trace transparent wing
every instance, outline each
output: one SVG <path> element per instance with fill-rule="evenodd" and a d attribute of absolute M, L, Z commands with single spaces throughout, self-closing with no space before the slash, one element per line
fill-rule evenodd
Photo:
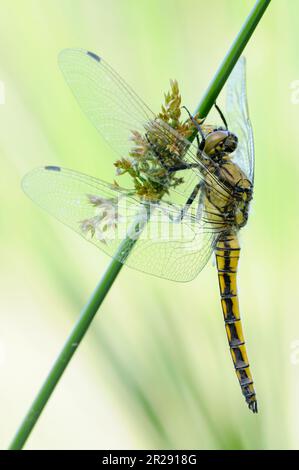
<path fill-rule="evenodd" d="M 150 209 L 150 219 L 148 206 L 141 203 L 126 191 L 95 178 L 70 170 L 50 166 L 48 167 L 35 169 L 24 177 L 22 185 L 25 192 L 31 199 L 63 223 L 82 235 L 86 239 L 97 246 L 110 256 L 135 269 L 157 276 L 177 281 L 188 281 L 194 278 L 207 262 L 212 252 L 219 230 L 204 221 L 204 214 L 197 218 L 190 212 L 190 217 L 186 217 L 178 223 L 177 210 L 174 206 L 161 202 Z M 129 249 L 131 253 L 127 259 Z"/>
<path fill-rule="evenodd" d="M 238 146 L 234 156 L 234 160 L 245 173 L 252 183 L 254 179 L 254 147 L 253 132 L 249 117 L 246 89 L 246 62 L 245 57 L 241 57 L 234 68 L 227 83 L 227 101 L 226 105 L 227 111 L 227 118 L 229 130 L 236 134 L 239 140 Z"/>
<path fill-rule="evenodd" d="M 143 133 L 145 124 L 156 117 L 153 113 L 124 81 L 102 58 L 91 52 L 79 49 L 65 49 L 59 55 L 58 62 L 66 80 L 82 109 L 95 127 L 103 137 L 120 156 L 127 156 L 133 144 L 129 139 L 133 130 Z"/>
<path fill-rule="evenodd" d="M 200 164 L 205 171 L 204 165 L 197 160 L 197 146 L 184 139 L 181 135 L 161 120 L 157 120 L 155 115 L 130 87 L 114 70 L 108 63 L 94 53 L 80 49 L 65 49 L 60 53 L 58 61 L 65 78 L 80 106 L 92 123 L 119 156 L 126 157 L 132 148 L 131 136 L 133 131 L 137 131 L 144 135 L 146 131 L 145 126 L 151 122 L 154 133 L 161 146 L 175 145 L 178 149 L 186 162 Z M 184 178 L 184 182 L 175 189 L 176 194 L 187 195 L 201 177 L 199 169 L 189 171 L 188 177 Z M 227 194 L 228 190 L 222 187 L 223 192 Z M 218 182 L 218 189 L 222 184 Z"/>

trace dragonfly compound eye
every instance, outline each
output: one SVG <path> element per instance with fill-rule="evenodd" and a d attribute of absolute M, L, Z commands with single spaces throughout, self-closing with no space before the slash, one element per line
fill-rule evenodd
<path fill-rule="evenodd" d="M 231 153 L 235 151 L 237 147 L 238 143 L 238 139 L 236 135 L 232 133 L 229 132 L 229 134 L 225 140 L 224 145 L 224 151 L 228 153 Z"/>

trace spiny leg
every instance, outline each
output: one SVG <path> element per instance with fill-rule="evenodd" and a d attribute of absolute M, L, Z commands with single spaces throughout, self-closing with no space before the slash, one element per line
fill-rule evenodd
<path fill-rule="evenodd" d="M 153 151 L 163 167 L 170 173 L 175 173 L 173 172 L 181 171 L 194 168 L 201 168 L 201 163 L 195 163 L 181 162 L 171 167 L 170 166 L 166 166 L 155 149 L 147 134 L 146 133 L 146 138 Z M 197 183 L 182 209 L 181 208 L 180 214 L 177 221 L 181 221 L 194 201 L 197 195 L 205 182 L 201 181 Z M 205 143 L 205 138 L 203 133 L 198 123 L 194 120 L 195 125 L 199 127 L 199 131 Z M 200 194 L 199 203 L 197 214 L 197 218 L 199 214 L 199 209 L 202 203 L 202 194 Z M 187 111 L 189 115 L 192 120 L 194 119 L 187 109 L 184 107 Z M 198 141 L 199 148 L 201 144 Z"/>
<path fill-rule="evenodd" d="M 162 166 L 165 169 L 170 173 L 174 173 L 175 172 L 194 168 L 198 168 L 200 167 L 200 163 L 190 163 L 182 161 L 175 165 L 171 166 L 165 165 L 159 154 L 159 152 L 156 152 L 154 144 L 151 142 L 147 134 L 146 133 L 146 138 L 152 150 Z"/>
<path fill-rule="evenodd" d="M 196 197 L 202 188 L 205 182 L 201 181 L 198 183 L 197 183 L 182 209 L 181 208 L 180 214 L 177 220 L 178 222 L 182 220 L 186 214 L 188 210 L 194 201 Z M 202 193 L 200 193 L 199 202 L 200 205 L 202 202 Z"/>
<path fill-rule="evenodd" d="M 181 108 L 185 109 L 188 114 L 190 119 L 201 136 L 202 139 L 200 143 L 198 139 L 198 134 L 197 137 L 197 141 L 199 150 L 201 153 L 204 149 L 206 141 L 205 136 L 202 129 L 200 125 L 192 115 L 188 109 L 184 106 Z"/>
<path fill-rule="evenodd" d="M 171 173 L 184 170 L 195 168 L 199 168 L 201 165 L 198 163 L 193 163 L 181 162 L 180 164 L 172 166 L 173 167 L 167 167 L 168 172 Z"/>
<path fill-rule="evenodd" d="M 220 116 L 225 126 L 226 130 L 228 129 L 228 125 L 224 115 L 223 113 L 216 103 L 216 101 L 214 105 Z"/>

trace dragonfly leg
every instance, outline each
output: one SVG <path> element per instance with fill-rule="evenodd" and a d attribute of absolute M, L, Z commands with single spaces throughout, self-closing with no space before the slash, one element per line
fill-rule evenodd
<path fill-rule="evenodd" d="M 204 149 L 206 141 L 205 136 L 202 129 L 200 125 L 192 115 L 188 109 L 184 106 L 181 108 L 184 108 L 187 112 L 189 116 L 190 119 L 201 136 L 202 141 L 199 143 L 198 135 L 197 137 L 198 147 L 200 152 L 202 152 Z"/>
<path fill-rule="evenodd" d="M 147 134 L 145 134 L 145 136 L 152 150 L 163 167 L 164 168 L 170 173 L 172 173 L 188 169 L 196 168 L 200 167 L 200 163 L 190 163 L 182 161 L 177 164 L 172 166 L 166 165 L 160 157 L 159 153 L 155 151 L 155 147 L 153 144 L 150 140 Z"/>
<path fill-rule="evenodd" d="M 228 125 L 224 115 L 220 108 L 218 106 L 216 102 L 215 103 L 214 105 L 222 120 L 225 126 L 226 130 L 228 129 Z"/>
<path fill-rule="evenodd" d="M 145 136 L 146 140 L 147 140 L 149 145 L 150 145 L 152 151 L 155 155 L 159 161 L 162 167 L 168 171 L 172 172 L 177 171 L 183 169 L 185 169 L 185 163 L 183 163 L 183 162 L 179 164 L 179 168 L 177 170 L 177 167 L 170 167 L 170 166 L 165 164 L 165 163 L 161 157 L 160 158 L 159 152 L 156 151 L 155 146 L 151 141 L 149 138 L 148 133 L 146 133 Z"/>
<path fill-rule="evenodd" d="M 187 170 L 185 169 L 199 168 L 200 166 L 200 164 L 196 163 L 191 164 L 186 162 L 181 162 L 180 164 L 172 166 L 173 167 L 167 167 L 168 172 L 171 173 L 178 171 Z"/>
<path fill-rule="evenodd" d="M 180 214 L 177 220 L 177 222 L 181 221 L 183 219 L 187 212 L 190 207 L 194 201 L 201 188 L 203 187 L 204 183 L 203 181 L 200 181 L 194 188 L 191 194 L 183 207 L 180 212 Z M 202 201 L 203 193 L 200 193 L 199 202 L 200 206 L 202 203 Z M 199 214 L 198 212 L 197 217 Z"/>

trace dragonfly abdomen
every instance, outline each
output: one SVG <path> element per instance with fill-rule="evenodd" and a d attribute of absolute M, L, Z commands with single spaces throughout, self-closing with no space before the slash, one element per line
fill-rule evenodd
<path fill-rule="evenodd" d="M 219 238 L 216 244 L 215 250 L 218 273 L 221 301 L 227 335 L 232 358 L 237 376 L 245 399 L 250 409 L 255 413 L 257 412 L 257 404 L 253 381 L 249 365 L 241 321 L 240 314 L 237 290 L 237 270 L 240 253 L 240 248 L 237 236 L 232 233 L 223 235 Z"/>

